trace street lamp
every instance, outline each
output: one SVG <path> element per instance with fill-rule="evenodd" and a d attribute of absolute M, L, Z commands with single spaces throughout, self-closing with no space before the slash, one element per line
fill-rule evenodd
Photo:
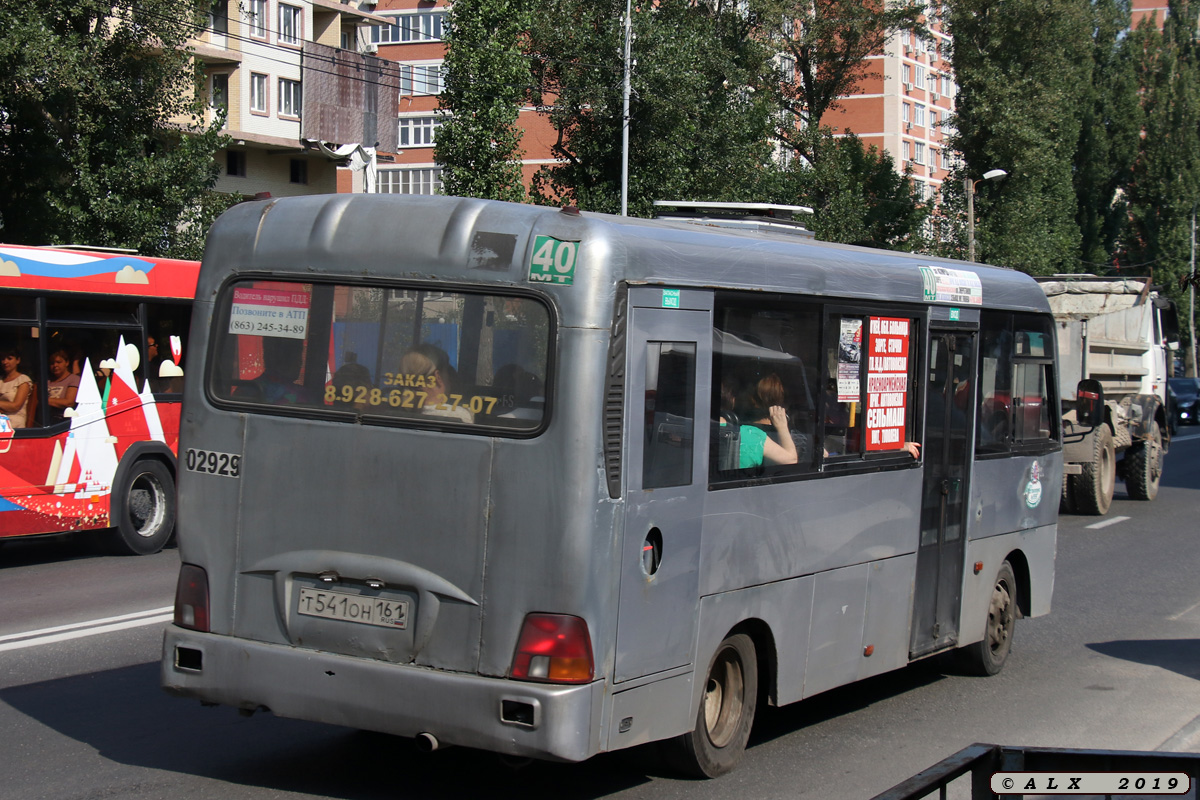
<path fill-rule="evenodd" d="M 984 173 L 981 179 L 972 180 L 969 176 L 965 178 L 965 187 L 967 199 L 968 234 L 968 259 L 971 263 L 975 261 L 974 209 L 974 197 L 976 185 L 983 180 L 992 180 L 1004 177 L 1009 173 L 1002 169 L 993 169 Z"/>

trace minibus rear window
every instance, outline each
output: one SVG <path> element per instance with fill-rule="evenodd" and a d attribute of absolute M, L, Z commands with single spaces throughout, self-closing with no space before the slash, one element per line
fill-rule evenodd
<path fill-rule="evenodd" d="M 367 423 L 462 427 L 467 430 L 494 427 L 530 431 L 541 427 L 545 411 L 551 330 L 550 312 L 540 300 L 524 296 L 277 281 L 241 281 L 228 286 L 219 300 L 209 384 L 210 395 L 217 403 L 249 404 L 288 414 L 307 411 Z"/>

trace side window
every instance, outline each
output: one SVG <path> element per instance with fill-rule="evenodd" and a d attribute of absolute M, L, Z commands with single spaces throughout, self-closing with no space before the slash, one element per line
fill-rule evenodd
<path fill-rule="evenodd" d="M 649 342 L 647 346 L 646 405 L 643 460 L 643 489 L 690 485 L 692 478 L 695 414 L 694 407 L 696 360 L 696 346 L 692 343 Z"/>
<path fill-rule="evenodd" d="M 760 295 L 750 297 L 732 294 L 719 298 L 715 314 L 714 347 L 714 411 L 710 475 L 715 480 L 733 480 L 765 475 L 796 474 L 814 469 L 813 451 L 819 395 L 821 312 L 819 305 Z"/>
<path fill-rule="evenodd" d="M 822 454 L 827 460 L 857 459 L 876 454 L 886 454 L 902 450 L 906 442 L 913 438 L 913 415 L 915 400 L 913 385 L 916 321 L 912 318 L 886 314 L 832 313 L 827 317 L 826 332 Z"/>
<path fill-rule="evenodd" d="M 1056 428 L 1058 419 L 1056 393 L 1052 380 L 1053 336 L 1051 322 L 1048 318 L 1019 314 L 1015 316 L 1014 333 L 1014 442 L 1018 444 L 1043 444 L 1056 438 Z"/>
<path fill-rule="evenodd" d="M 1053 333 L 1051 319 L 1034 315 L 992 312 L 981 315 L 981 339 L 979 412 L 976 454 L 1004 453 L 1012 450 L 1043 446 L 1056 439 L 1058 420 L 1056 389 L 1053 384 Z"/>
<path fill-rule="evenodd" d="M 1013 373 L 1012 314 L 984 312 L 981 319 L 979 373 L 980 391 L 976 451 L 981 454 L 1004 452 L 1009 448 L 1012 435 L 1013 407 Z"/>

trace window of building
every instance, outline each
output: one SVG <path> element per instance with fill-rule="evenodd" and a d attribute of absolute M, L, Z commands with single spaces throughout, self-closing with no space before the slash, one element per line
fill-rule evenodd
<path fill-rule="evenodd" d="M 376 192 L 383 193 L 410 194 L 430 195 L 439 193 L 442 186 L 441 176 L 442 170 L 438 168 L 419 168 L 415 169 L 402 169 L 380 170 Z"/>
<path fill-rule="evenodd" d="M 226 174 L 230 177 L 245 177 L 247 173 L 246 166 L 246 153 L 241 151 L 230 150 L 226 152 Z"/>
<path fill-rule="evenodd" d="M 911 160 L 911 145 L 909 141 L 903 141 L 902 144 L 902 161 L 907 162 Z"/>
<path fill-rule="evenodd" d="M 228 10 L 226 0 L 213 0 L 209 10 L 208 19 L 208 26 L 213 33 L 223 35 L 228 33 Z"/>
<path fill-rule="evenodd" d="M 400 94 L 413 96 L 436 95 L 440 94 L 443 88 L 442 79 L 442 64 L 413 65 L 400 64 Z"/>
<path fill-rule="evenodd" d="M 308 184 L 307 165 L 307 161 L 303 159 L 290 159 L 289 168 L 289 177 L 290 183 L 297 184 Z"/>
<path fill-rule="evenodd" d="M 250 109 L 252 113 L 263 114 L 268 114 L 268 88 L 267 75 L 258 73 L 251 73 L 250 78 Z"/>
<path fill-rule="evenodd" d="M 911 83 L 911 68 L 909 64 L 904 64 L 901 66 L 901 70 L 902 82 L 907 85 Z"/>
<path fill-rule="evenodd" d="M 229 75 L 226 73 L 216 73 L 211 76 L 211 88 L 209 102 L 210 109 L 228 111 L 229 85 Z"/>
<path fill-rule="evenodd" d="M 914 159 L 915 163 L 923 165 L 925 162 L 924 158 L 925 154 L 925 145 L 921 142 L 914 142 Z"/>
<path fill-rule="evenodd" d="M 917 103 L 914 108 L 915 114 L 914 121 L 917 126 L 924 127 L 926 124 L 926 106 Z"/>
<path fill-rule="evenodd" d="M 278 39 L 280 43 L 290 45 L 300 45 L 303 33 L 302 28 L 303 12 L 301 8 L 280 3 L 279 8 L 279 28 Z"/>
<path fill-rule="evenodd" d="M 902 121 L 906 123 L 911 121 L 911 105 L 908 103 L 902 103 Z"/>
<path fill-rule="evenodd" d="M 249 0 L 247 8 L 247 18 L 250 36 L 254 38 L 267 39 L 268 13 L 268 0 Z"/>
<path fill-rule="evenodd" d="M 918 64 L 915 68 L 915 83 L 917 87 L 924 87 L 926 80 L 926 68 Z"/>
<path fill-rule="evenodd" d="M 279 81 L 279 101 L 278 112 L 280 116 L 294 117 L 298 118 L 301 114 L 302 100 L 301 81 L 282 78 Z"/>
<path fill-rule="evenodd" d="M 371 42 L 378 44 L 384 44 L 429 41 L 440 41 L 443 37 L 446 12 L 439 11 L 426 13 L 407 14 L 397 16 L 397 23 L 392 25 L 373 26 L 371 30 Z"/>
<path fill-rule="evenodd" d="M 795 58 L 785 55 L 777 56 L 780 81 L 787 84 L 791 84 L 795 82 Z"/>
<path fill-rule="evenodd" d="M 415 147 L 434 146 L 436 139 L 436 131 L 442 122 L 436 117 L 408 117 L 399 119 L 399 146 Z"/>

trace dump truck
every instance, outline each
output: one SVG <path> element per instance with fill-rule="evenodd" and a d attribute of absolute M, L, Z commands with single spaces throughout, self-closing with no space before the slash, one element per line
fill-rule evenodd
<path fill-rule="evenodd" d="M 1062 387 L 1079 387 L 1075 396 L 1062 396 L 1064 455 L 1063 509 L 1073 513 L 1103 515 L 1110 509 L 1117 477 L 1124 481 L 1129 498 L 1148 501 L 1156 497 L 1169 440 L 1167 386 L 1171 351 L 1179 348 L 1178 321 L 1173 302 L 1147 279 L 1098 277 L 1093 275 L 1056 275 L 1037 279 L 1050 303 L 1056 322 Z"/>

